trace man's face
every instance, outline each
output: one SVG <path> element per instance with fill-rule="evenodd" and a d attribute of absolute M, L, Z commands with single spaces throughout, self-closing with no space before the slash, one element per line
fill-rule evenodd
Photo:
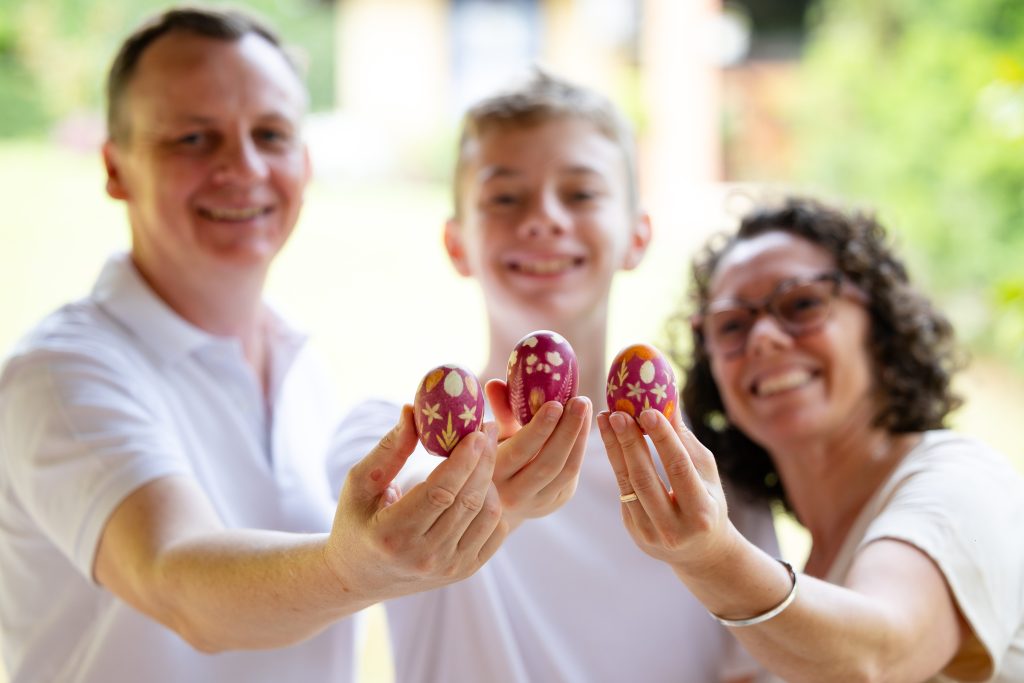
<path fill-rule="evenodd" d="M 263 274 L 287 239 L 296 222 L 310 171 L 307 152 L 300 136 L 300 124 L 307 103 L 303 85 L 278 50 L 263 38 L 251 34 L 233 42 L 174 32 L 157 39 L 142 56 L 123 96 L 122 111 L 128 131 L 125 141 L 108 142 L 103 151 L 108 170 L 108 194 L 127 202 L 132 230 L 134 261 L 148 278 L 164 283 L 184 279 L 202 282 L 218 282 L 235 272 Z"/>
<path fill-rule="evenodd" d="M 612 277 L 618 269 L 635 267 L 642 255 L 649 234 L 646 217 L 637 217 L 629 201 L 626 165 L 621 150 L 588 121 L 564 117 L 531 126 L 492 127 L 466 146 L 462 178 L 461 204 L 458 219 L 449 224 L 445 241 L 458 272 L 479 278 L 490 309 L 529 314 L 540 324 L 567 324 L 584 317 L 604 314 Z"/>

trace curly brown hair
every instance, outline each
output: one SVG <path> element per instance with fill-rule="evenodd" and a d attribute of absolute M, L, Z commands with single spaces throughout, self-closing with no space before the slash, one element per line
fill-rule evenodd
<path fill-rule="evenodd" d="M 893 251 L 884 227 L 870 214 L 857 211 L 847 212 L 808 198 L 789 197 L 780 206 L 759 208 L 747 214 L 734 234 L 712 237 L 692 262 L 689 298 L 700 312 L 708 305 L 710 282 L 722 258 L 738 243 L 774 231 L 786 232 L 816 244 L 832 254 L 842 275 L 868 295 L 867 307 L 871 322 L 869 346 L 880 403 L 874 423 L 894 434 L 941 428 L 947 415 L 962 403 L 951 387 L 952 377 L 964 362 L 955 344 L 953 326 L 909 281 L 906 267 Z M 789 508 L 787 499 L 773 462 L 764 449 L 727 421 L 723 402 L 711 373 L 710 360 L 699 331 L 692 326 L 689 312 L 678 311 L 668 321 L 669 354 L 687 377 L 681 396 L 695 435 L 714 453 L 721 473 L 751 499 L 777 500 Z"/>

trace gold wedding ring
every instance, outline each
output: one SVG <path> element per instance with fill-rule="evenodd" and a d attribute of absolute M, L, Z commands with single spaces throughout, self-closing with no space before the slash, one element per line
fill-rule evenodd
<path fill-rule="evenodd" d="M 620 501 L 623 503 L 627 503 L 637 501 L 638 497 L 634 491 L 629 493 L 620 495 Z"/>

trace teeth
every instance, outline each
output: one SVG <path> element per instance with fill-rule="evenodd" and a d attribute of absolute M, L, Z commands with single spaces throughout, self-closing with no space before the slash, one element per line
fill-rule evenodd
<path fill-rule="evenodd" d="M 238 221 L 250 220 L 266 212 L 265 207 L 250 207 L 237 209 L 225 208 L 208 208 L 201 210 L 207 215 L 215 220 Z"/>
<path fill-rule="evenodd" d="M 755 389 L 757 394 L 761 396 L 765 396 L 778 393 L 798 387 L 810 381 L 812 376 L 809 371 L 802 369 L 796 369 L 782 374 L 770 377 L 758 383 Z"/>
<path fill-rule="evenodd" d="M 517 262 L 512 264 L 512 268 L 517 271 L 529 274 L 546 275 L 562 272 L 569 269 L 575 265 L 582 263 L 582 258 L 563 258 L 559 259 L 534 260 L 527 262 Z"/>

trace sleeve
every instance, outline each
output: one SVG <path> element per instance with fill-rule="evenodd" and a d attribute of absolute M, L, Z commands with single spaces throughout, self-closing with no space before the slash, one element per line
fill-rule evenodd
<path fill-rule="evenodd" d="M 887 504 L 869 527 L 861 546 L 881 538 L 897 539 L 914 546 L 930 557 L 940 569 L 963 615 L 991 658 L 996 670 L 1010 648 L 1024 610 L 1024 534 L 1013 530 L 1014 520 L 1024 519 L 1024 482 L 1002 457 L 976 442 L 960 439 L 934 447 L 923 465 L 901 481 Z"/>
<path fill-rule="evenodd" d="M 141 397 L 142 384 L 127 363 L 110 354 L 35 351 L 10 362 L 0 380 L 0 455 L 12 494 L 45 536 L 66 555 L 83 575 L 91 579 L 96 549 L 109 516 L 124 498 L 143 484 L 161 476 L 191 472 L 178 443 L 168 430 L 160 430 L 156 406 Z"/>
<path fill-rule="evenodd" d="M 337 494 L 341 489 L 348 472 L 352 466 L 364 458 L 397 423 L 403 406 L 390 401 L 375 399 L 365 401 L 354 408 L 343 418 L 331 439 L 327 461 L 327 474 L 332 490 Z M 417 466 L 424 454 L 418 447 L 399 476 L 399 482 L 404 489 L 412 471 L 422 469 Z"/>

